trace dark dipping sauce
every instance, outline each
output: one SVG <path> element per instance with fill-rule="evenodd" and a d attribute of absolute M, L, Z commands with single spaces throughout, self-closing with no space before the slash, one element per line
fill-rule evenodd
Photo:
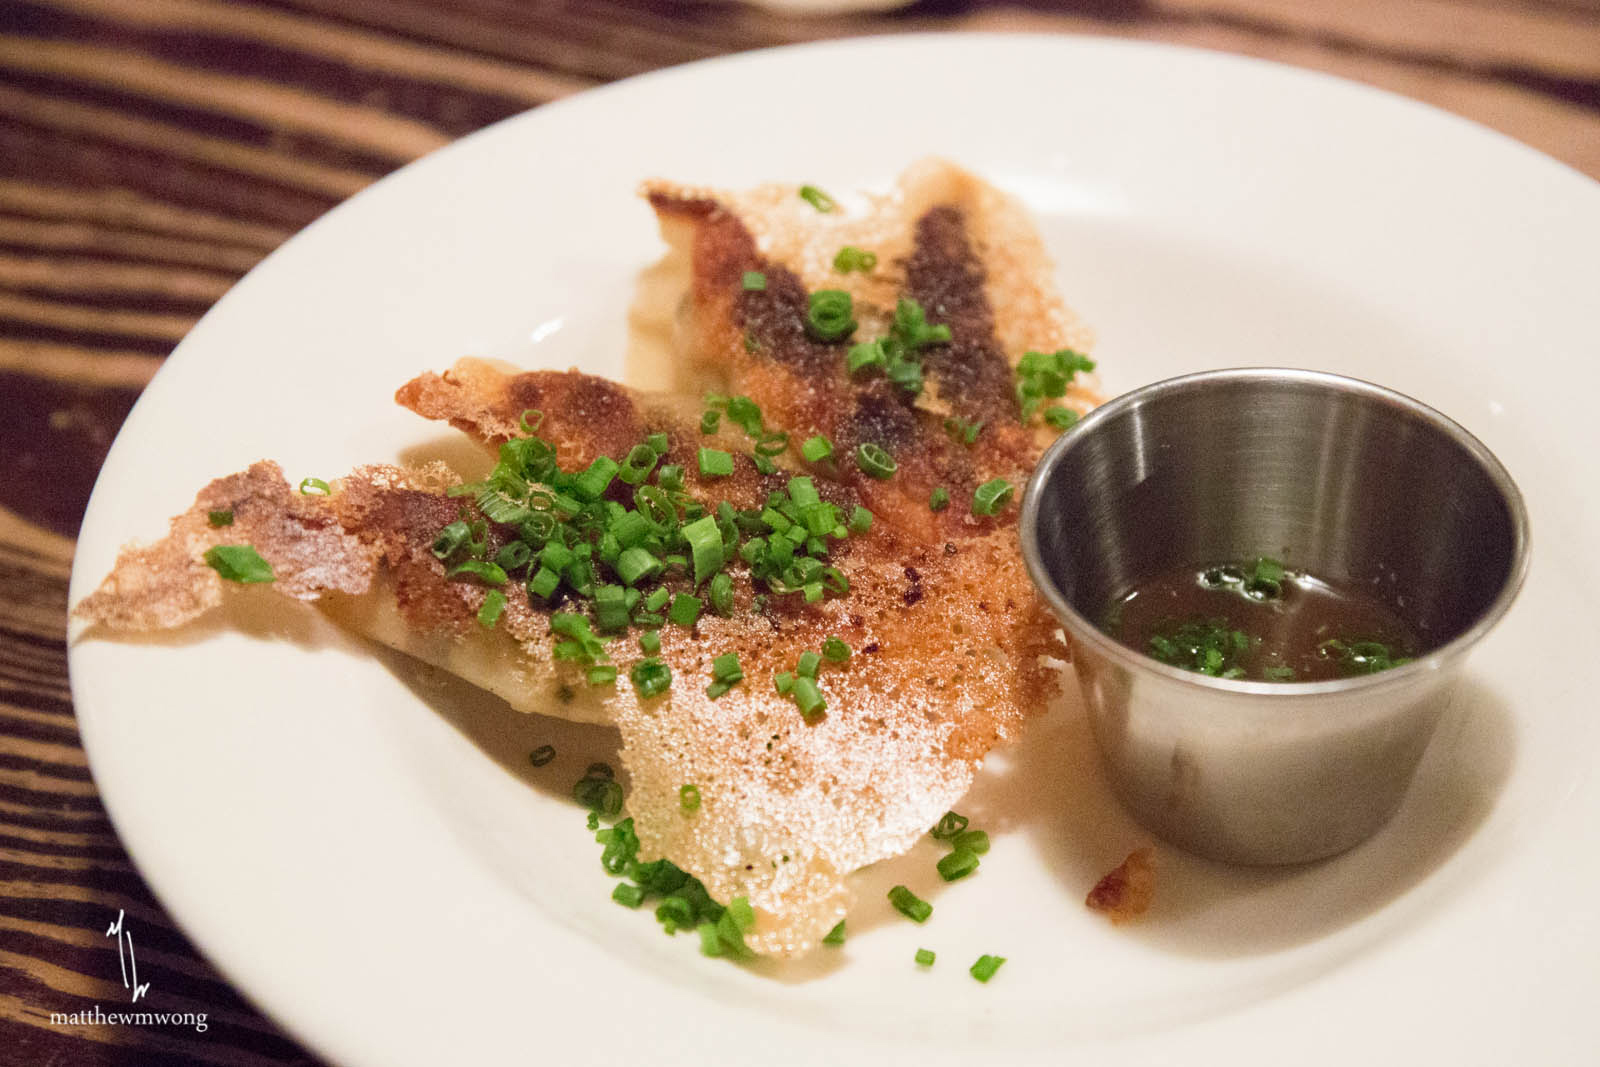
<path fill-rule="evenodd" d="M 1113 600 L 1105 614 L 1102 629 L 1126 645 L 1169 664 L 1216 677 L 1278 682 L 1331 680 L 1382 671 L 1408 661 L 1422 650 L 1414 630 L 1377 596 L 1360 588 L 1327 582 L 1266 557 L 1249 563 L 1183 567 L 1154 577 Z"/>

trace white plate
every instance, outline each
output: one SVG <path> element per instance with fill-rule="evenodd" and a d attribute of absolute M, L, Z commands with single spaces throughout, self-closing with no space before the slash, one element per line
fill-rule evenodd
<path fill-rule="evenodd" d="M 173 643 L 79 642 L 71 653 L 75 700 L 97 781 L 120 834 L 159 897 L 221 970 L 307 1044 L 339 1063 L 385 1065 L 520 1061 L 972 1063 L 1299 1062 L 1573 1062 L 1596 1048 L 1600 945 L 1595 692 L 1600 692 L 1595 419 L 1600 188 L 1504 137 L 1414 103 L 1314 74 L 1204 52 L 1072 38 L 946 36 L 827 44 L 717 60 L 630 81 L 505 122 L 409 167 L 326 216 L 259 266 L 196 327 L 143 396 L 109 456 L 84 524 L 71 594 L 86 594 L 127 538 L 156 536 L 207 479 L 270 455 L 296 480 L 402 454 L 441 435 L 388 401 L 399 382 L 473 352 L 620 376 L 630 286 L 660 246 L 635 184 L 654 174 L 735 187 L 775 177 L 842 189 L 886 184 L 911 159 L 939 152 L 1017 192 L 1036 210 L 1069 301 L 1099 328 L 1105 381 L 1114 391 L 1196 368 L 1265 363 L 1325 368 L 1390 384 L 1440 407 L 1488 442 L 1524 487 L 1533 519 L 1536 564 L 1516 609 L 1482 646 L 1400 815 L 1376 839 L 1334 862 L 1281 872 L 1230 871 L 1162 848 L 1159 903 L 1144 923 L 1115 930 L 1081 905 L 1096 878 L 1145 838 L 1107 797 L 1074 707 L 1061 708 L 989 765 L 967 807 L 998 839 L 978 878 L 936 890 L 929 849 L 867 873 L 848 946 L 787 971 L 701 959 L 691 938 L 664 938 L 649 915 L 618 908 L 567 788 L 588 758 L 609 755 L 615 736 L 518 717 L 346 640 L 317 618 L 202 628 Z M 881 890 L 898 879 L 928 890 L 938 913 L 922 928 L 891 916 Z M 987 987 L 965 971 L 985 951 L 1010 960 Z M 524 755 L 552 739 L 563 759 L 539 772 Z M 930 973 L 911 964 L 919 945 L 940 953 Z"/>

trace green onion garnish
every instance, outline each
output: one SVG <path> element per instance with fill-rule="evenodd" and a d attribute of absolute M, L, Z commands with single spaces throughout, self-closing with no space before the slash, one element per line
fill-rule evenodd
<path fill-rule="evenodd" d="M 674 596 L 667 613 L 667 618 L 674 623 L 685 628 L 693 627 L 699 616 L 702 606 L 702 602 L 699 598 L 689 594 L 680 593 Z"/>
<path fill-rule="evenodd" d="M 1063 349 L 1053 353 L 1027 352 L 1017 366 L 1015 391 L 1019 406 L 1019 418 L 1026 424 L 1048 399 L 1062 397 L 1078 372 L 1095 370 L 1095 361 L 1071 349 Z"/>
<path fill-rule="evenodd" d="M 969 969 L 969 973 L 980 982 L 987 983 L 1005 962 L 1007 958 L 987 955 L 982 955 Z"/>
<path fill-rule="evenodd" d="M 937 487 L 930 492 L 929 505 L 930 510 L 937 512 L 949 507 L 950 497 L 948 490 L 943 487 Z"/>
<path fill-rule="evenodd" d="M 700 428 L 701 433 L 707 435 L 714 434 L 719 430 L 721 416 L 721 412 L 713 409 L 704 412 L 701 417 Z"/>
<path fill-rule="evenodd" d="M 853 508 L 848 525 L 849 534 L 856 535 L 864 534 L 870 530 L 873 519 L 872 513 L 863 506 L 857 505 Z"/>
<path fill-rule="evenodd" d="M 934 964 L 936 957 L 936 952 L 922 948 L 918 948 L 915 953 L 914 959 L 916 964 L 924 967 L 928 967 Z"/>
<path fill-rule="evenodd" d="M 810 294 L 806 330 L 815 339 L 826 342 L 841 341 L 853 333 L 857 326 L 853 313 L 852 298 L 848 292 L 841 290 L 820 290 Z"/>
<path fill-rule="evenodd" d="M 493 628 L 497 622 L 507 603 L 505 595 L 497 589 L 491 589 L 486 595 L 477 615 L 477 621 L 486 628 Z"/>
<path fill-rule="evenodd" d="M 887 358 L 883 340 L 858 343 L 849 349 L 846 356 L 847 372 L 854 377 L 859 372 L 887 366 Z"/>
<path fill-rule="evenodd" d="M 700 474 L 705 477 L 725 477 L 731 475 L 734 469 L 733 458 L 730 453 L 716 449 L 701 447 L 698 451 L 698 462 Z"/>
<path fill-rule="evenodd" d="M 846 920 L 840 920 L 822 940 L 823 944 L 834 946 L 843 945 L 847 939 Z"/>
<path fill-rule="evenodd" d="M 903 885 L 898 885 L 889 890 L 887 895 L 892 906 L 903 915 L 918 923 L 923 923 L 930 917 L 933 911 L 932 905 L 916 896 L 909 888 Z"/>
<path fill-rule="evenodd" d="M 1058 431 L 1064 431 L 1075 425 L 1081 419 L 1077 411 L 1061 406 L 1055 405 L 1044 409 L 1042 416 L 1046 423 Z"/>
<path fill-rule="evenodd" d="M 731 578 L 725 573 L 718 573 L 711 580 L 707 592 L 713 611 L 720 615 L 725 617 L 731 614 L 734 602 Z"/>
<path fill-rule="evenodd" d="M 698 787 L 693 784 L 685 784 L 679 789 L 680 809 L 685 814 L 690 814 L 698 810 L 701 805 L 701 796 Z"/>
<path fill-rule="evenodd" d="M 803 458 L 808 462 L 815 463 L 820 462 L 830 457 L 834 451 L 832 443 L 825 435 L 817 435 L 810 438 L 803 443 L 801 451 Z"/>
<path fill-rule="evenodd" d="M 639 661 L 630 672 L 630 678 L 640 698 L 647 699 L 660 695 L 671 686 L 671 670 L 662 660 L 652 657 Z"/>
<path fill-rule="evenodd" d="M 990 848 L 990 843 L 987 833 L 982 830 L 966 830 L 958 832 L 950 839 L 953 848 L 959 850 L 965 849 L 979 855 L 986 854 Z"/>
<path fill-rule="evenodd" d="M 452 577 L 462 574 L 470 574 L 493 586 L 501 585 L 506 582 L 507 576 L 504 570 L 497 564 L 485 561 L 470 559 L 458 564 L 448 571 L 448 575 Z"/>
<path fill-rule="evenodd" d="M 847 273 L 854 271 L 869 272 L 876 266 L 878 258 L 875 253 L 847 245 L 841 248 L 834 258 L 833 267 L 836 272 Z"/>
<path fill-rule="evenodd" d="M 1005 478 L 996 478 L 978 487 L 974 493 L 971 510 L 974 515 L 991 516 L 1002 510 L 1014 494 L 1014 487 Z"/>
<path fill-rule="evenodd" d="M 930 833 L 935 840 L 951 840 L 967 829 L 970 821 L 967 817 L 953 811 L 947 811 Z"/>
<path fill-rule="evenodd" d="M 818 211 L 825 213 L 833 211 L 837 205 L 833 198 L 816 186 L 807 184 L 800 187 L 798 195 Z"/>
<path fill-rule="evenodd" d="M 851 656 L 851 647 L 839 637 L 831 636 L 825 639 L 822 648 L 823 657 L 830 661 L 841 663 L 848 662 Z"/>
<path fill-rule="evenodd" d="M 625 883 L 619 883 L 613 888 L 612 899 L 618 903 L 636 910 L 642 903 L 645 898 L 645 891 L 642 887 Z"/>
<path fill-rule="evenodd" d="M 330 484 L 320 478 L 307 477 L 299 484 L 299 492 L 303 495 L 317 495 L 326 496 L 331 494 Z"/>
<path fill-rule="evenodd" d="M 743 679 L 744 675 L 736 653 L 728 653 L 714 658 L 712 662 L 713 683 L 707 688 L 707 696 L 715 700 Z"/>
<path fill-rule="evenodd" d="M 812 679 L 816 678 L 821 659 L 817 653 L 808 650 L 802 653 L 798 661 L 796 672 L 798 676 Z"/>
<path fill-rule="evenodd" d="M 650 630 L 640 635 L 638 640 L 639 646 L 643 652 L 652 655 L 659 653 L 661 645 L 659 631 Z"/>
<path fill-rule="evenodd" d="M 621 812 L 624 796 L 621 786 L 610 777 L 587 772 L 574 786 L 573 795 L 580 804 L 589 810 L 605 817 L 612 817 Z"/>
<path fill-rule="evenodd" d="M 752 270 L 743 272 L 742 279 L 742 288 L 747 291 L 761 291 L 767 289 L 767 279 L 765 274 L 759 271 Z"/>
<path fill-rule="evenodd" d="M 859 445 L 856 452 L 857 465 L 864 472 L 873 477 L 881 480 L 890 478 L 897 469 L 897 463 L 893 457 L 879 445 L 870 442 Z"/>
<path fill-rule="evenodd" d="M 235 519 L 233 509 L 208 510 L 208 522 L 213 527 L 224 527 L 232 525 Z"/>
<path fill-rule="evenodd" d="M 707 515 L 683 527 L 681 532 L 689 544 L 693 563 L 693 579 L 696 586 L 721 570 L 725 560 L 722 536 L 714 516 Z"/>
<path fill-rule="evenodd" d="M 246 545 L 217 545 L 207 550 L 203 560 L 224 579 L 244 584 L 265 583 L 274 581 L 275 576 L 269 563 L 261 557 L 253 547 Z"/>
<path fill-rule="evenodd" d="M 954 881 L 967 876 L 977 870 L 980 861 L 977 854 L 971 850 L 958 847 L 937 862 L 938 872 L 945 881 Z"/>
<path fill-rule="evenodd" d="M 826 701 L 812 678 L 797 675 L 793 684 L 792 695 L 803 717 L 809 721 L 822 714 L 827 709 Z"/>
<path fill-rule="evenodd" d="M 618 673 L 617 667 L 611 665 L 597 665 L 589 668 L 586 675 L 586 681 L 590 685 L 614 684 Z"/>

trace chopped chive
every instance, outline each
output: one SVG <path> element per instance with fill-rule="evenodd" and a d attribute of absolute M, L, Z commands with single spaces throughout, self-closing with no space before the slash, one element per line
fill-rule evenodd
<path fill-rule="evenodd" d="M 950 502 L 950 493 L 943 487 L 936 487 L 930 492 L 929 507 L 931 511 L 941 511 L 947 508 Z"/>
<path fill-rule="evenodd" d="M 839 946 L 844 944 L 847 936 L 846 925 L 846 920 L 841 919 L 822 940 L 823 945 Z"/>
<path fill-rule="evenodd" d="M 918 948 L 915 953 L 914 960 L 917 965 L 925 967 L 929 967 L 934 964 L 936 957 L 936 952 L 922 948 Z"/>
<path fill-rule="evenodd" d="M 965 816 L 953 811 L 948 811 L 940 819 L 937 825 L 930 831 L 930 835 L 936 840 L 951 840 L 967 829 L 970 820 Z"/>
<path fill-rule="evenodd" d="M 646 653 L 652 655 L 659 653 L 661 645 L 660 635 L 658 631 L 651 630 L 641 634 L 638 640 L 639 647 Z"/>
<path fill-rule="evenodd" d="M 702 447 L 698 450 L 698 459 L 699 473 L 705 477 L 724 477 L 732 475 L 734 469 L 733 458 L 731 454 L 721 450 Z"/>
<path fill-rule="evenodd" d="M 587 469 L 576 476 L 571 485 L 572 491 L 582 499 L 591 501 L 600 499 L 620 469 L 620 465 L 609 457 L 602 455 L 593 460 Z"/>
<path fill-rule="evenodd" d="M 855 344 L 848 350 L 846 358 L 847 373 L 853 376 L 862 371 L 887 366 L 887 358 L 883 340 L 877 340 Z"/>
<path fill-rule="evenodd" d="M 898 468 L 894 458 L 879 445 L 870 442 L 859 445 L 856 452 L 857 465 L 862 471 L 873 477 L 881 480 L 890 478 Z"/>
<path fill-rule="evenodd" d="M 232 509 L 218 509 L 208 511 L 208 522 L 213 527 L 225 527 L 234 524 L 234 513 Z"/>
<path fill-rule="evenodd" d="M 546 765 L 553 761 L 556 756 L 556 749 L 551 745 L 545 744 L 530 752 L 529 761 L 532 766 L 541 767 Z"/>
<path fill-rule="evenodd" d="M 955 834 L 951 841 L 952 847 L 958 850 L 965 849 L 979 855 L 986 854 L 990 848 L 990 842 L 987 833 L 982 830 L 967 830 Z"/>
<path fill-rule="evenodd" d="M 527 581 L 527 588 L 530 593 L 548 599 L 553 595 L 560 582 L 560 578 L 557 573 L 547 568 L 542 567 Z"/>
<path fill-rule="evenodd" d="M 701 805 L 701 795 L 698 787 L 692 783 L 681 786 L 679 792 L 680 808 L 683 813 L 690 814 L 698 810 Z"/>
<path fill-rule="evenodd" d="M 693 579 L 696 585 L 720 571 L 725 560 L 721 533 L 714 516 L 707 515 L 681 528 L 681 533 L 689 543 L 693 562 Z"/>
<path fill-rule="evenodd" d="M 827 289 L 810 293 L 806 330 L 814 339 L 825 342 L 837 342 L 845 339 L 856 330 L 857 323 L 853 316 L 853 302 L 849 293 L 843 290 Z"/>
<path fill-rule="evenodd" d="M 851 647 L 839 637 L 831 636 L 823 642 L 822 655 L 829 661 L 841 663 L 848 662 L 851 656 Z"/>
<path fill-rule="evenodd" d="M 830 457 L 834 450 L 831 442 L 825 435 L 816 435 L 804 442 L 801 450 L 803 458 L 808 462 L 817 463 Z"/>
<path fill-rule="evenodd" d="M 496 564 L 491 562 L 470 559 L 458 564 L 447 572 L 450 578 L 461 574 L 470 574 L 490 585 L 498 586 L 506 582 L 507 576 L 504 570 Z"/>
<path fill-rule="evenodd" d="M 664 569 L 664 564 L 654 555 L 642 547 L 634 547 L 622 552 L 616 563 L 617 574 L 627 586 L 634 586 L 639 582 L 659 575 Z"/>
<path fill-rule="evenodd" d="M 801 677 L 815 679 L 822 658 L 815 652 L 807 650 L 800 655 L 796 669 L 796 674 Z"/>
<path fill-rule="evenodd" d="M 712 608 L 717 614 L 725 617 L 731 614 L 734 602 L 731 578 L 725 573 L 718 573 L 712 579 L 708 587 L 708 595 Z"/>
<path fill-rule="evenodd" d="M 486 595 L 484 601 L 477 614 L 477 621 L 486 628 L 494 628 L 507 603 L 505 595 L 497 589 L 491 589 Z"/>
<path fill-rule="evenodd" d="M 971 510 L 974 515 L 991 516 L 1002 510 L 1014 494 L 1014 487 L 1005 478 L 996 478 L 980 486 L 975 490 Z"/>
<path fill-rule="evenodd" d="M 649 612 L 657 612 L 667 605 L 671 595 L 665 587 L 658 587 L 643 599 L 642 603 L 645 610 Z"/>
<path fill-rule="evenodd" d="M 653 657 L 642 660 L 634 666 L 630 672 L 630 678 L 640 698 L 647 699 L 660 695 L 671 686 L 671 669 L 662 661 Z"/>
<path fill-rule="evenodd" d="M 816 186 L 807 184 L 800 187 L 798 195 L 818 211 L 824 213 L 832 212 L 838 206 L 833 198 Z"/>
<path fill-rule="evenodd" d="M 870 531 L 873 519 L 873 515 L 869 510 L 859 504 L 853 508 L 848 525 L 848 532 L 853 535 L 860 535 Z"/>
<path fill-rule="evenodd" d="M 647 436 L 645 444 L 660 456 L 664 455 L 670 450 L 670 439 L 668 434 L 664 432 L 653 432 Z"/>
<path fill-rule="evenodd" d="M 587 669 L 586 680 L 589 685 L 614 684 L 618 673 L 617 667 L 611 665 L 597 665 Z"/>
<path fill-rule="evenodd" d="M 700 432 L 707 435 L 714 434 L 719 430 L 721 414 L 718 410 L 707 410 L 701 415 Z"/>
<path fill-rule="evenodd" d="M 712 664 L 713 677 L 720 681 L 737 681 L 743 679 L 743 672 L 736 653 L 728 653 L 714 657 Z"/>
<path fill-rule="evenodd" d="M 619 883 L 613 888 L 612 899 L 623 906 L 636 909 L 640 906 L 645 898 L 645 891 L 642 887 L 626 883 Z"/>
<path fill-rule="evenodd" d="M 574 785 L 573 796 L 585 808 L 604 817 L 612 817 L 621 812 L 624 798 L 622 787 L 612 779 L 587 774 Z"/>
<path fill-rule="evenodd" d="M 967 876 L 977 870 L 980 861 L 978 855 L 970 849 L 958 848 L 939 860 L 936 866 L 941 877 L 946 881 L 954 881 Z"/>
<path fill-rule="evenodd" d="M 619 480 L 629 485 L 638 485 L 644 482 L 658 461 L 660 453 L 648 444 L 634 445 L 627 454 L 616 475 Z"/>
<path fill-rule="evenodd" d="M 878 257 L 872 252 L 848 245 L 841 248 L 834 258 L 833 267 L 836 272 L 849 273 L 853 271 L 870 272 L 877 264 Z"/>
<path fill-rule="evenodd" d="M 224 579 L 243 584 L 265 583 L 274 581 L 275 577 L 270 565 L 253 547 L 246 545 L 218 545 L 206 550 L 204 561 Z"/>
<path fill-rule="evenodd" d="M 903 885 L 897 885 L 887 892 L 888 898 L 893 907 L 903 915 L 920 924 L 924 922 L 931 916 L 933 909 L 932 905 L 916 896 L 909 888 Z"/>
<path fill-rule="evenodd" d="M 674 623 L 685 628 L 693 627 L 699 616 L 702 606 L 702 601 L 698 597 L 688 594 L 681 593 L 674 596 L 667 613 L 667 618 Z"/>
<path fill-rule="evenodd" d="M 307 477 L 299 485 L 299 492 L 303 495 L 317 495 L 326 496 L 331 494 L 331 488 L 329 483 L 319 478 Z"/>
<path fill-rule="evenodd" d="M 767 287 L 767 278 L 765 274 L 759 271 L 750 270 L 742 273 L 742 288 L 747 291 L 764 291 Z"/>
<path fill-rule="evenodd" d="M 781 695 L 787 695 L 792 692 L 795 681 L 795 675 L 791 672 L 783 672 L 774 676 L 774 686 L 777 692 Z"/>
<path fill-rule="evenodd" d="M 980 982 L 987 983 L 1005 962 L 1007 958 L 987 955 L 982 955 L 969 969 L 969 973 Z"/>
<path fill-rule="evenodd" d="M 1064 431 L 1075 425 L 1081 419 L 1077 411 L 1059 405 L 1046 408 L 1041 415 L 1046 423 L 1058 431 Z"/>
<path fill-rule="evenodd" d="M 808 677 L 800 676 L 795 678 L 792 692 L 796 703 L 803 717 L 809 721 L 826 711 L 827 704 L 814 680 Z"/>

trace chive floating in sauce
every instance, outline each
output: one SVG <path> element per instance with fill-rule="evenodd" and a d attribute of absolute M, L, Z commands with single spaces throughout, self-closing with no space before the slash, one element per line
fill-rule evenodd
<path fill-rule="evenodd" d="M 1111 601 L 1102 629 L 1125 644 L 1171 665 L 1216 677 L 1269 682 L 1320 681 L 1370 674 L 1404 664 L 1423 650 L 1414 630 L 1374 593 L 1346 583 L 1332 583 L 1264 557 L 1246 562 L 1183 567 L 1159 574 Z"/>

